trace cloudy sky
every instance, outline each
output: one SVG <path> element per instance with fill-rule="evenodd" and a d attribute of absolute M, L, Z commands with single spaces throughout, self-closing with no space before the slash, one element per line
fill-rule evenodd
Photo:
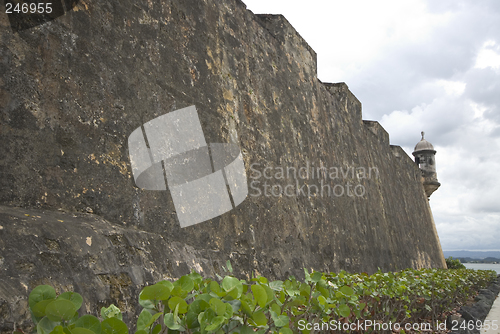
<path fill-rule="evenodd" d="M 346 82 L 350 89 L 363 104 L 363 119 L 379 121 L 390 134 L 391 144 L 402 146 L 410 156 L 422 130 L 426 131 L 426 138 L 435 146 L 438 178 L 442 185 L 432 196 L 430 200 L 443 250 L 500 250 L 500 4 L 499 0 L 383 0 L 379 1 L 365 0 L 341 1 L 337 0 L 243 0 L 254 13 L 283 14 L 318 54 L 318 76 L 324 82 Z"/>

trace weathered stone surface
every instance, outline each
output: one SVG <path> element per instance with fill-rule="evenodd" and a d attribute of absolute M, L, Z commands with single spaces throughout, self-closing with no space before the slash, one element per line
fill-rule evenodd
<path fill-rule="evenodd" d="M 498 293 L 499 292 L 495 293 L 488 288 L 489 289 L 481 289 L 479 290 L 479 294 L 475 297 L 475 301 L 478 301 L 483 300 L 487 303 L 488 303 L 492 304 L 495 299 Z"/>
<path fill-rule="evenodd" d="M 500 278 L 496 283 L 489 286 L 488 289 L 489 290 L 492 292 L 494 293 L 492 294 L 498 295 L 500 291 Z"/>
<path fill-rule="evenodd" d="M 462 315 L 461 316 L 452 318 L 448 317 L 449 322 L 447 324 L 449 329 L 458 329 L 449 333 L 452 334 L 478 334 L 481 332 L 480 327 L 476 324 L 483 324 L 500 290 L 500 286 L 498 284 L 500 281 L 500 275 L 498 275 L 496 280 L 489 285 L 486 289 L 480 289 L 478 294 L 475 299 L 476 302 L 472 305 L 468 306 L 462 306 L 458 312 Z"/>
<path fill-rule="evenodd" d="M 1 330 L 9 330 L 15 324 L 27 327 L 30 316 L 27 310 L 27 296 L 32 288 L 41 284 L 48 284 L 56 287 L 59 293 L 71 290 L 83 294 L 85 302 L 82 310 L 96 315 L 102 306 L 109 306 L 112 302 L 125 312 L 125 320 L 135 316 L 138 294 L 145 282 L 153 282 L 165 279 L 173 279 L 193 270 L 214 278 L 216 273 L 221 274 L 223 262 L 218 259 L 217 251 L 209 250 L 197 250 L 187 245 L 176 242 L 167 242 L 162 235 L 114 225 L 95 215 L 83 213 L 72 213 L 0 206 L 0 257 L 1 279 L 0 290 Z"/>
<path fill-rule="evenodd" d="M 302 276 L 302 267 L 328 271 L 358 271 L 395 270 L 411 267 L 444 267 L 444 260 L 420 178 L 420 171 L 401 148 L 389 145 L 388 135 L 377 122 L 362 122 L 361 104 L 344 83 L 332 84 L 319 82 L 316 75 L 316 54 L 281 15 L 254 15 L 238 0 L 188 0 L 136 1 L 84 0 L 62 17 L 31 29 L 12 33 L 7 17 L 0 14 L 0 193 L 2 236 L 0 251 L 0 304 L 2 328 L 9 330 L 15 321 L 23 322 L 27 314 L 20 314 L 30 289 L 41 282 L 90 294 L 88 301 L 93 306 L 115 299 L 127 304 L 130 317 L 134 310 L 130 303 L 141 286 L 162 277 L 178 277 L 193 268 L 211 276 L 227 259 L 231 259 L 237 275 L 246 277 L 254 271 L 274 279 L 291 275 Z M 235 209 L 213 220 L 181 229 L 169 192 L 148 191 L 135 188 L 128 156 L 127 137 L 135 129 L 159 115 L 195 104 L 207 142 L 236 143 L 243 153 L 249 184 L 263 168 L 318 166 L 358 169 L 356 174 L 327 181 L 333 186 L 362 185 L 364 196 L 250 196 Z M 320 179 L 267 180 L 273 185 L 320 186 Z M 370 178 L 362 178 L 359 167 L 379 170 Z"/>

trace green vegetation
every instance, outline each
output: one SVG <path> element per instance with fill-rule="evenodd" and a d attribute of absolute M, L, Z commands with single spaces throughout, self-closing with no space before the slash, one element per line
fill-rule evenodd
<path fill-rule="evenodd" d="M 463 258 L 461 257 L 457 259 L 462 263 L 490 263 L 495 264 L 500 263 L 500 259 L 498 258 L 492 257 L 488 257 L 481 259 L 467 257 Z"/>
<path fill-rule="evenodd" d="M 465 265 L 463 265 L 459 259 L 453 259 L 453 257 L 449 256 L 451 257 L 446 258 L 446 264 L 448 269 L 466 269 Z"/>
<path fill-rule="evenodd" d="M 488 285 L 497 275 L 492 271 L 426 269 L 422 270 L 407 270 L 399 272 L 364 274 L 305 272 L 305 281 L 299 281 L 292 277 L 284 281 L 269 281 L 264 277 L 256 277 L 248 281 L 228 275 L 218 280 L 205 279 L 195 272 L 184 276 L 174 282 L 164 281 L 143 288 L 137 301 L 143 308 L 135 324 L 130 327 L 137 334 L 192 333 L 278 333 L 289 334 L 298 332 L 307 333 L 312 331 L 300 327 L 300 323 L 317 323 L 337 321 L 354 323 L 359 319 L 385 322 L 414 323 L 423 319 L 434 322 L 445 311 L 463 303 L 480 289 Z M 130 329 L 122 320 L 121 311 L 114 305 L 101 310 L 101 320 L 92 315 L 77 315 L 84 299 L 76 292 L 66 292 L 57 296 L 52 286 L 42 285 L 35 288 L 29 295 L 29 305 L 38 334 L 126 334 Z M 228 270 L 232 271 L 229 261 Z"/>

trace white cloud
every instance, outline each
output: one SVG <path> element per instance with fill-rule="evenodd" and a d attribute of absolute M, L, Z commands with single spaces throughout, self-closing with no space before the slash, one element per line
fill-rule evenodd
<path fill-rule="evenodd" d="M 487 40 L 484 44 L 482 48 L 479 52 L 477 56 L 476 63 L 474 67 L 482 69 L 489 67 L 495 69 L 500 69 L 500 54 L 496 52 L 498 51 L 498 46 L 495 41 L 491 40 Z"/>
<path fill-rule="evenodd" d="M 447 95 L 449 95 L 457 97 L 461 96 L 464 92 L 466 87 L 466 83 L 465 82 L 449 80 L 448 80 L 441 79 L 437 80 L 437 85 L 441 86 L 445 91 Z"/>
<path fill-rule="evenodd" d="M 438 231 L 442 247 L 447 250 L 499 250 L 498 239 L 500 232 L 500 226 L 498 223 L 500 220 L 500 215 L 494 214 L 490 214 L 481 217 L 473 216 L 456 216 L 455 219 L 447 221 L 438 225 Z M 435 218 L 440 219 L 446 219 L 446 217 L 441 217 L 435 214 Z"/>

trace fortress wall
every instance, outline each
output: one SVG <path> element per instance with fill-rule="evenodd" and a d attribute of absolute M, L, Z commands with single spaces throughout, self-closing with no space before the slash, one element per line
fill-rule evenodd
<path fill-rule="evenodd" d="M 361 104 L 344 83 L 321 83 L 317 78 L 315 53 L 282 15 L 254 15 L 238 0 L 109 1 L 81 0 L 73 10 L 53 21 L 21 32 L 12 32 L 7 16 L 0 14 L 0 144 L 0 282 L 0 310 L 8 316 L 0 317 L 2 331 L 27 320 L 25 309 L 28 292 L 39 283 L 50 283 L 62 289 L 73 288 L 87 298 L 89 311 L 110 302 L 120 303 L 131 317 L 134 311 L 131 302 L 144 284 L 163 278 L 176 278 L 194 269 L 207 276 L 222 272 L 221 266 L 230 258 L 237 276 L 249 277 L 253 271 L 274 279 L 303 274 L 302 268 L 330 271 L 388 271 L 414 267 L 444 267 L 444 260 L 420 178 L 420 171 L 401 148 L 390 146 L 387 132 L 376 122 L 362 121 Z M 161 115 L 195 104 L 207 142 L 236 143 L 242 151 L 249 187 L 249 197 L 235 209 L 209 221 L 181 229 L 169 191 L 145 191 L 135 186 L 128 154 L 128 135 L 141 125 Z M 308 166 L 336 168 L 354 172 L 325 182 L 364 189 L 363 196 L 308 196 L 302 193 L 291 196 L 254 196 L 265 181 L 283 188 L 290 184 L 309 187 L 322 186 L 320 178 L 256 179 L 259 171 Z M 371 177 L 362 174 L 362 169 L 374 171 Z M 260 181 L 259 186 L 250 187 L 252 181 Z"/>

